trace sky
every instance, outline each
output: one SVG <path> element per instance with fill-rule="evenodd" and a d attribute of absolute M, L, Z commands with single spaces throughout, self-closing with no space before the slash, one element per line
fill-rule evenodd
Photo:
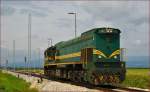
<path fill-rule="evenodd" d="M 148 56 L 148 48 L 149 26 L 149 8 L 148 1 L 79 1 L 23 1 L 11 1 L 1 1 L 1 21 L 2 41 L 2 45 L 1 47 L 3 52 L 2 55 L 2 60 L 5 61 L 6 57 L 12 57 L 13 40 L 17 41 L 16 42 L 16 56 L 22 58 L 27 54 L 28 42 L 28 18 L 29 12 L 31 15 L 32 25 L 31 29 L 32 39 L 32 52 L 33 58 L 36 58 L 37 53 L 38 53 L 37 49 L 40 48 L 42 56 L 43 58 L 43 52 L 48 46 L 48 38 L 53 38 L 53 44 L 61 41 L 65 41 L 74 38 L 74 16 L 67 13 L 72 12 L 77 12 L 77 33 L 78 37 L 82 33 L 93 28 L 108 27 L 117 28 L 121 30 L 121 48 L 126 48 L 126 52 L 127 56 Z"/>

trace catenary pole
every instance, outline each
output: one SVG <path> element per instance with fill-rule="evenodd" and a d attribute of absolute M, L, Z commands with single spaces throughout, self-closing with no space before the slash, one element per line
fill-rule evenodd
<path fill-rule="evenodd" d="M 31 14 L 29 12 L 28 19 L 28 62 L 27 67 L 28 69 L 27 69 L 29 73 L 29 65 L 31 64 Z"/>
<path fill-rule="evenodd" d="M 15 56 L 15 43 L 16 45 L 15 40 L 13 40 L 13 67 L 15 72 L 16 68 L 15 70 L 16 66 L 15 64 L 16 62 L 15 59 L 16 61 Z"/>

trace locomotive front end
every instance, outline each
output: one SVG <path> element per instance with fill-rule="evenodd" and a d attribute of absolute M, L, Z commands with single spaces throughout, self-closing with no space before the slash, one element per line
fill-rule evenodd
<path fill-rule="evenodd" d="M 88 70 L 92 70 L 89 73 L 90 77 L 89 78 L 90 82 L 95 85 L 104 84 L 112 84 L 121 83 L 125 78 L 126 69 L 125 66 L 124 57 L 125 53 L 123 48 L 120 48 L 120 30 L 116 29 L 106 28 L 104 29 L 98 30 L 94 35 L 95 44 L 96 48 L 93 49 L 93 62 L 90 63 L 89 66 L 90 69 Z"/>

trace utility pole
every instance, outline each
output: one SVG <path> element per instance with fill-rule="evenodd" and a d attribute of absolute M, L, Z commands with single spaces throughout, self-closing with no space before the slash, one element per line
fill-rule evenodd
<path fill-rule="evenodd" d="M 28 17 L 28 67 L 27 65 L 28 69 L 28 73 L 29 71 L 29 65 L 31 62 L 31 14 L 29 14 Z"/>
<path fill-rule="evenodd" d="M 15 66 L 16 68 L 15 63 L 15 40 L 13 40 L 13 67 L 15 72 Z"/>
<path fill-rule="evenodd" d="M 36 56 L 37 64 L 36 63 L 37 69 L 39 69 L 39 67 L 38 67 L 40 63 L 40 54 L 39 56 L 40 52 L 40 48 L 37 48 L 36 51 L 37 58 Z"/>
<path fill-rule="evenodd" d="M 6 59 L 6 70 L 8 70 L 8 59 Z"/>
<path fill-rule="evenodd" d="M 39 55 L 38 54 L 39 63 L 40 65 L 40 48 L 38 48 L 38 53 Z"/>
<path fill-rule="evenodd" d="M 35 73 L 36 69 L 36 58 L 35 61 L 33 59 L 33 70 Z M 36 50 L 34 50 L 34 54 L 36 55 Z"/>
<path fill-rule="evenodd" d="M 7 48 L 6 51 L 6 63 L 5 61 L 6 66 L 6 70 L 8 70 L 8 64 L 9 56 L 9 52 L 8 45 L 9 47 L 7 40 L 6 43 L 7 41 L 6 48 Z"/>
<path fill-rule="evenodd" d="M 52 47 L 52 39 L 50 38 L 48 38 L 48 47 L 50 47 L 50 43 Z"/>
<path fill-rule="evenodd" d="M 24 60 L 25 64 L 25 68 L 27 68 L 26 61 L 27 63 L 27 59 L 25 55 Z"/>
<path fill-rule="evenodd" d="M 75 26 L 75 39 L 77 36 L 77 21 L 76 23 L 77 20 L 76 15 L 77 17 L 77 13 L 73 12 L 67 14 L 71 14 L 74 15 L 74 19 L 75 23 L 74 22 Z"/>
<path fill-rule="evenodd" d="M 0 71 L 2 66 L 1 63 L 2 58 L 1 55 L 2 57 L 1 53 L 1 49 L 2 45 L 1 47 L 2 42 L 2 38 L 1 35 L 2 37 L 1 32 L 1 28 L 0 31 Z M 0 16 L 0 18 L 1 18 L 1 17 Z M 0 23 L 0 25 L 1 25 L 1 24 Z"/>

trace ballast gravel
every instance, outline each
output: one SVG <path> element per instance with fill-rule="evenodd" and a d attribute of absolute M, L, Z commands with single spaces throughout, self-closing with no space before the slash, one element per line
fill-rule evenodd
<path fill-rule="evenodd" d="M 32 84 L 31 85 L 30 87 L 32 88 L 36 88 L 40 91 L 38 92 L 104 92 L 99 90 L 94 89 L 90 89 L 85 87 L 74 85 L 66 83 L 59 82 L 51 80 L 43 79 L 44 80 L 40 83 L 37 81 L 41 79 L 40 78 L 31 76 L 29 75 L 20 74 L 8 71 L 6 72 L 15 76 L 23 79 Z"/>

